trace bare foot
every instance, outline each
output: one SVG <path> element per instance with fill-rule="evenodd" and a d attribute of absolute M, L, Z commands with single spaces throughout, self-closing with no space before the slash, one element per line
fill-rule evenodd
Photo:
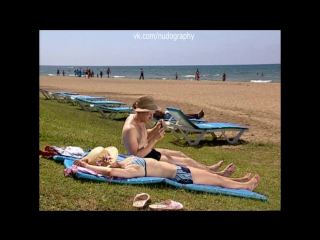
<path fill-rule="evenodd" d="M 204 113 L 202 108 L 201 110 L 198 114 L 198 117 L 201 118 L 204 116 Z"/>
<path fill-rule="evenodd" d="M 228 177 L 232 175 L 234 173 L 235 169 L 235 165 L 232 163 L 230 164 L 222 171 L 221 172 L 222 175 L 226 177 Z"/>
<path fill-rule="evenodd" d="M 260 176 L 257 174 L 248 182 L 249 184 L 248 190 L 253 191 L 255 187 L 259 184 L 260 180 Z"/>
<path fill-rule="evenodd" d="M 210 170 L 215 172 L 219 169 L 217 168 L 220 168 L 224 161 L 222 160 L 217 163 L 209 167 Z"/>
<path fill-rule="evenodd" d="M 232 178 L 233 181 L 242 182 L 247 182 L 251 176 L 252 174 L 253 173 L 249 173 L 247 174 L 243 177 L 239 178 Z"/>

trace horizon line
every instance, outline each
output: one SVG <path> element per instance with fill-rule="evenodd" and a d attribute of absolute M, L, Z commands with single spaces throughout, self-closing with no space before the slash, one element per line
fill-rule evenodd
<path fill-rule="evenodd" d="M 119 67 L 139 67 L 143 66 L 147 67 L 152 66 L 189 66 L 226 66 L 243 65 L 277 65 L 275 64 L 281 65 L 281 63 L 259 63 L 255 64 L 203 64 L 193 65 L 195 64 L 187 65 L 73 65 L 69 64 L 65 65 L 49 64 L 39 64 L 39 66 L 102 66 Z"/>

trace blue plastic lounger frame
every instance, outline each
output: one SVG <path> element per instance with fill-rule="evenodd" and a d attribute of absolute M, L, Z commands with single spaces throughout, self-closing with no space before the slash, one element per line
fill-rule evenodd
<path fill-rule="evenodd" d="M 171 132 L 179 141 L 180 139 L 179 135 L 176 132 L 176 128 L 180 131 L 189 144 L 190 145 L 198 145 L 201 140 L 205 135 L 205 134 L 210 133 L 214 139 L 224 137 L 227 141 L 227 142 L 231 144 L 235 144 L 240 138 L 245 131 L 249 131 L 249 127 L 241 126 L 236 124 L 223 122 L 212 122 L 198 123 L 194 123 L 188 119 L 185 115 L 180 109 L 172 107 L 168 107 L 166 108 L 169 112 L 176 120 L 175 122 L 167 121 L 166 123 L 169 129 L 171 129 Z M 196 140 L 192 141 L 188 136 L 189 133 L 198 133 L 199 135 Z M 225 131 L 232 132 L 236 132 L 237 134 L 232 141 Z M 222 134 L 218 137 L 216 136 L 215 132 L 219 132 Z"/>
<path fill-rule="evenodd" d="M 93 104 L 93 111 L 95 108 L 98 112 L 102 113 L 101 114 L 104 118 L 112 120 L 116 118 L 119 113 L 127 113 L 129 114 L 133 112 L 133 108 L 130 106 L 111 107 L 101 105 L 97 105 Z"/>
<path fill-rule="evenodd" d="M 65 101 L 70 103 L 75 106 L 79 103 L 78 102 L 77 99 L 80 98 L 90 100 L 108 100 L 105 97 L 101 96 L 96 96 L 80 95 L 65 95 L 64 98 L 65 96 Z"/>
<path fill-rule="evenodd" d="M 59 101 L 60 103 L 60 99 L 57 99 L 57 96 L 59 96 L 59 94 L 75 95 L 78 95 L 78 93 L 74 92 L 53 92 L 43 89 L 39 88 L 39 91 L 44 95 L 46 99 L 50 100 L 55 99 Z"/>
<path fill-rule="evenodd" d="M 127 179 L 123 178 L 109 178 L 97 176 L 88 173 L 80 172 L 76 172 L 74 177 L 81 179 L 104 182 L 122 184 L 130 184 L 134 185 L 143 184 L 156 184 L 163 183 L 179 188 L 181 188 L 187 191 L 192 191 L 205 192 L 214 194 L 218 194 L 231 196 L 247 198 L 262 200 L 268 200 L 267 197 L 259 193 L 247 190 L 241 189 L 234 189 L 224 188 L 215 186 L 192 184 L 183 184 L 175 182 L 169 179 L 156 177 L 140 177 Z M 58 161 L 63 161 L 64 166 L 67 168 L 72 167 L 75 158 L 58 155 L 53 156 L 53 160 Z M 127 155 L 119 154 L 118 157 L 118 161 L 121 161 L 128 157 Z"/>
<path fill-rule="evenodd" d="M 93 111 L 93 107 L 97 105 L 112 107 L 119 107 L 126 104 L 123 103 L 123 102 L 108 100 L 107 99 L 103 100 L 96 99 L 82 98 L 77 98 L 75 99 L 83 110 L 88 111 Z"/>
<path fill-rule="evenodd" d="M 67 92 L 53 92 L 52 95 L 53 99 L 57 100 L 60 103 L 65 103 L 69 102 L 67 100 L 67 96 L 74 96 L 78 95 L 78 93 L 70 92 L 71 93 Z"/>

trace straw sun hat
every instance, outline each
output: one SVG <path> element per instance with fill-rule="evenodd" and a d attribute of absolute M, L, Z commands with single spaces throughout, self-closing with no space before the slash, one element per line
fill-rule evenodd
<path fill-rule="evenodd" d="M 156 105 L 154 100 L 153 97 L 149 96 L 140 96 L 137 101 L 133 104 L 133 107 L 136 112 L 147 112 L 154 111 L 158 109 L 157 105 Z"/>
<path fill-rule="evenodd" d="M 118 155 L 118 150 L 116 147 L 112 146 L 111 146 L 104 148 L 100 146 L 91 150 L 89 154 L 85 157 L 89 159 L 88 162 L 88 164 L 93 165 L 103 166 L 107 166 L 112 164 L 117 161 Z"/>

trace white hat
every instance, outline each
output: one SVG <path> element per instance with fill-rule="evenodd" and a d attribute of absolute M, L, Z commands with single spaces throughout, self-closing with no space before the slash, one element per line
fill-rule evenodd
<path fill-rule="evenodd" d="M 118 150 L 116 147 L 112 146 L 111 146 L 104 148 L 100 146 L 91 150 L 89 154 L 86 156 L 88 159 L 88 164 L 92 165 L 105 166 L 111 165 L 113 163 L 117 161 L 118 155 Z"/>

